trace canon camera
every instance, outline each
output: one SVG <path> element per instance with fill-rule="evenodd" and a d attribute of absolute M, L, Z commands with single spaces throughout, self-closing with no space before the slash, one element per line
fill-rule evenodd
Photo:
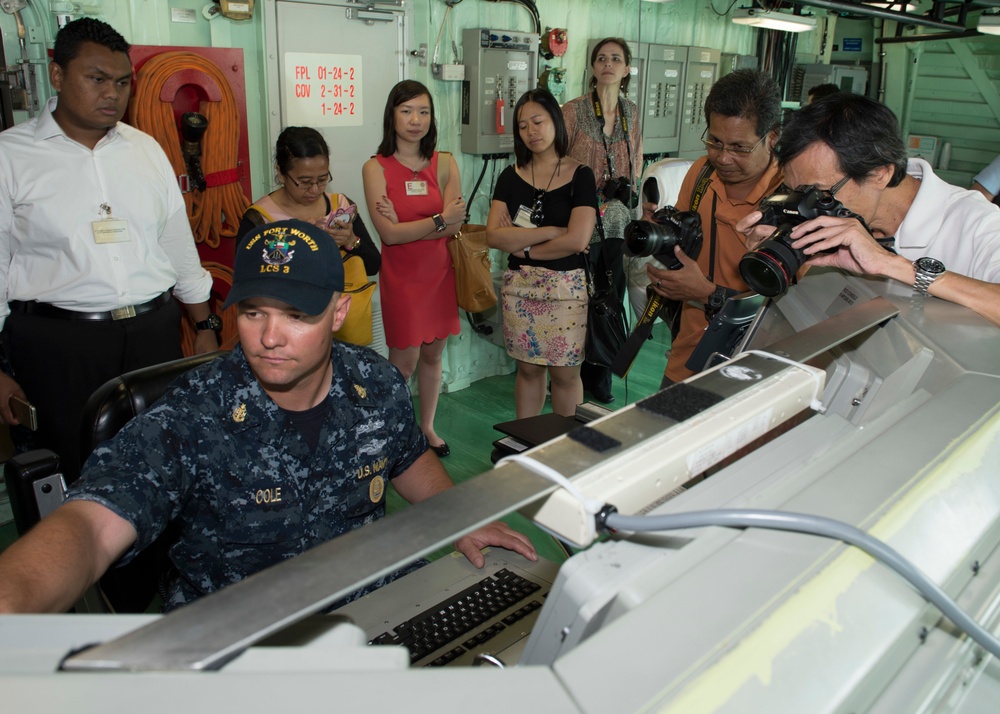
<path fill-rule="evenodd" d="M 701 248 L 703 237 L 700 215 L 692 211 L 680 211 L 668 205 L 656 211 L 652 216 L 652 220 L 633 220 L 626 227 L 624 233 L 624 253 L 633 257 L 652 256 L 671 271 L 679 269 L 683 266 L 674 254 L 674 246 L 680 246 L 684 253 L 693 259 L 697 258 Z"/>
<path fill-rule="evenodd" d="M 745 254 L 740 260 L 739 269 L 742 278 L 752 290 L 767 297 L 773 297 L 783 294 L 794 281 L 796 274 L 808 257 L 800 250 L 792 248 L 790 234 L 795 227 L 806 221 L 820 216 L 857 217 L 827 191 L 811 186 L 803 186 L 793 190 L 782 187 L 775 193 L 761 201 L 759 208 L 763 215 L 759 224 L 776 226 L 775 231 L 754 250 Z"/>

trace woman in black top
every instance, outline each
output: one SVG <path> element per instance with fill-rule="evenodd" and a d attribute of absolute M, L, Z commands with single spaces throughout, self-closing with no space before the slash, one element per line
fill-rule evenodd
<path fill-rule="evenodd" d="M 597 198 L 593 171 L 567 155 L 568 139 L 558 103 L 546 89 L 535 89 L 520 97 L 513 114 L 517 123 L 514 139 L 516 166 L 507 167 L 497 182 L 487 223 L 487 235 L 490 246 L 510 253 L 501 293 L 506 350 L 517 362 L 515 401 L 517 419 L 539 414 L 544 406 L 547 376 L 551 379 L 552 411 L 571 417 L 584 396 L 580 376 L 587 321 L 587 292 L 584 268 L 585 253 L 595 226 Z"/>

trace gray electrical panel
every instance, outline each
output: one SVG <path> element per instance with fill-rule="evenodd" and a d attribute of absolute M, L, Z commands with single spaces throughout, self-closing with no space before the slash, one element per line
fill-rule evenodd
<path fill-rule="evenodd" d="M 679 151 L 680 143 L 685 76 L 689 48 L 654 44 L 642 44 L 641 51 L 644 69 L 643 78 L 642 130 L 643 148 L 645 154 L 659 154 Z"/>
<path fill-rule="evenodd" d="M 796 68 L 803 76 L 799 101 L 804 105 L 808 102 L 808 90 L 817 85 L 830 83 L 836 85 L 843 91 L 865 94 L 868 80 L 868 71 L 863 67 L 852 65 L 803 64 Z"/>
<path fill-rule="evenodd" d="M 462 125 L 461 148 L 464 153 L 474 154 L 513 153 L 515 124 L 512 110 L 520 96 L 536 86 L 539 38 L 538 34 L 509 30 L 484 29 L 464 29 L 462 37 L 467 76 L 462 86 Z"/>
<path fill-rule="evenodd" d="M 682 158 L 694 158 L 704 155 L 705 147 L 701 140 L 706 127 L 704 115 L 704 104 L 711 87 L 719 76 L 721 54 L 719 50 L 705 48 L 689 47 L 683 99 L 679 150 L 678 156 Z"/>
<path fill-rule="evenodd" d="M 759 59 L 755 56 L 730 53 L 721 53 L 720 78 L 735 71 L 744 69 L 757 70 L 759 67 Z"/>

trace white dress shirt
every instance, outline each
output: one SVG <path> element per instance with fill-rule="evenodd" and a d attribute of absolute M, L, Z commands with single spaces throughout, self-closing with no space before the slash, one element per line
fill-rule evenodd
<path fill-rule="evenodd" d="M 151 300 L 173 286 L 176 297 L 183 303 L 198 303 L 208 300 L 213 277 L 202 267 L 175 174 L 164 152 L 152 137 L 120 121 L 92 150 L 68 138 L 51 115 L 58 99 L 53 97 L 39 117 L 0 133 L 0 328 L 9 313 L 9 300 L 33 300 L 76 311 L 106 311 Z M 103 218 L 101 205 L 110 207 L 111 217 L 127 221 L 128 242 L 97 243 L 92 223 Z"/>
<path fill-rule="evenodd" d="M 990 203 L 978 192 L 951 185 L 936 176 L 928 163 L 922 159 L 909 159 L 907 173 L 920 181 L 918 192 L 895 236 L 897 252 L 912 261 L 927 255 L 942 261 L 948 270 L 976 279 L 993 283 L 1000 283 L 1000 209 Z"/>

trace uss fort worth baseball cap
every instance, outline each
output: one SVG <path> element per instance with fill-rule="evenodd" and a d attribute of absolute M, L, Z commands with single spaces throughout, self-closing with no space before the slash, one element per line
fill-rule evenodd
<path fill-rule="evenodd" d="M 282 301 L 309 315 L 318 315 L 327 308 L 335 292 L 344 290 L 344 272 L 341 254 L 334 240 L 322 229 L 312 224 L 293 219 L 261 225 L 246 235 L 236 249 L 233 285 L 222 309 L 248 298 L 265 297 Z"/>

